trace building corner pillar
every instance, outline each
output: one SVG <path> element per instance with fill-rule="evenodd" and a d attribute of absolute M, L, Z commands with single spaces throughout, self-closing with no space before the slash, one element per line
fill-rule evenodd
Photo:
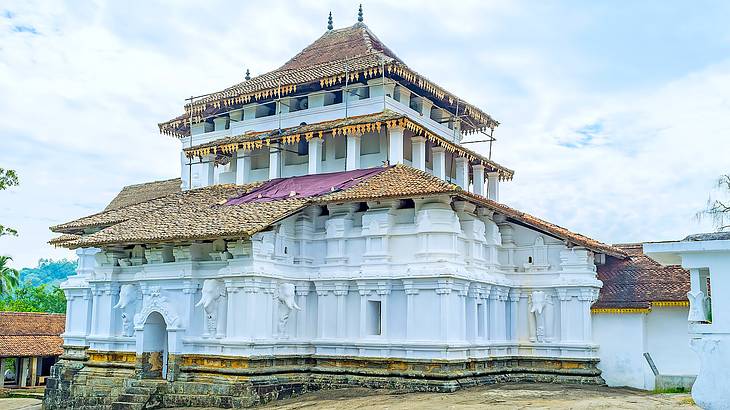
<path fill-rule="evenodd" d="M 412 163 L 413 167 L 420 170 L 425 171 L 426 167 L 426 150 L 425 152 L 426 145 L 426 141 L 425 137 L 419 136 L 415 136 L 411 138 L 412 146 Z"/>
<path fill-rule="evenodd" d="M 388 131 L 389 131 L 389 152 L 388 159 L 390 165 L 400 164 L 404 163 L 403 148 L 404 128 L 398 126 L 396 127 L 390 127 Z"/>
<path fill-rule="evenodd" d="M 361 137 L 362 136 L 351 133 L 346 136 L 346 170 L 348 171 L 358 169 L 360 168 Z"/>
<path fill-rule="evenodd" d="M 275 179 L 281 177 L 281 150 L 279 144 L 274 144 L 269 147 L 270 152 L 269 170 L 269 179 Z"/>
<path fill-rule="evenodd" d="M 308 142 L 308 174 L 317 174 L 321 173 L 322 161 L 322 146 L 323 142 L 322 138 L 314 137 L 316 138 L 311 138 Z"/>
<path fill-rule="evenodd" d="M 464 157 L 458 157 L 455 159 L 456 167 L 456 184 L 465 190 L 468 190 L 469 182 L 469 168 L 468 159 Z"/>
<path fill-rule="evenodd" d="M 433 166 L 433 174 L 440 179 L 446 180 L 445 152 L 445 147 L 435 146 L 432 148 Z"/>
<path fill-rule="evenodd" d="M 483 195 L 485 194 L 484 190 L 485 184 L 484 185 L 485 179 L 485 175 L 484 171 L 485 169 L 484 165 L 479 164 L 472 166 L 473 174 L 473 194 Z"/>

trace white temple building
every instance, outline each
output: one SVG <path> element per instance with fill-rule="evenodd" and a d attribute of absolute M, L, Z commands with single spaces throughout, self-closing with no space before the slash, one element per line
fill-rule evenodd
<path fill-rule="evenodd" d="M 243 407 L 319 388 L 356 385 L 448 391 L 481 383 L 527 380 L 601 384 L 599 346 L 594 338 L 591 308 L 601 289 L 596 267 L 628 257 L 626 250 L 596 241 L 501 204 L 498 185 L 512 179 L 513 171 L 464 146 L 461 139 L 473 132 L 491 140 L 498 121 L 410 69 L 368 29 L 361 19 L 352 26 L 327 32 L 280 68 L 187 103 L 183 115 L 160 125 L 160 131 L 181 141 L 180 178 L 128 187 L 102 212 L 52 227 L 60 236 L 51 243 L 78 251 L 79 273 L 63 284 L 68 304 L 63 356 L 56 366 L 45 399 L 46 408 L 93 407 L 135 408 L 185 405 Z"/>

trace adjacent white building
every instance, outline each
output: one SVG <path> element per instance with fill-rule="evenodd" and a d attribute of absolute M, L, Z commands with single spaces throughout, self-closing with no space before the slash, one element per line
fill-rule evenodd
<path fill-rule="evenodd" d="M 688 271 L 677 265 L 663 266 L 643 253 L 641 243 L 613 245 L 627 252 L 628 257 L 624 259 L 610 258 L 606 264 L 598 266 L 598 279 L 603 282 L 598 300 L 592 307 L 592 323 L 594 340 L 598 343 L 600 360 L 598 367 L 603 378 L 609 386 L 626 386 L 648 390 L 664 390 L 682 388 L 688 391 L 698 372 L 699 362 L 689 345 L 690 338 L 686 321 L 689 309 L 687 294 L 690 288 Z"/>
<path fill-rule="evenodd" d="M 679 264 L 690 272 L 691 289 L 687 294 L 690 303 L 688 317 L 690 338 L 690 346 L 698 356 L 700 363 L 699 373 L 692 389 L 692 397 L 699 406 L 706 409 L 730 409 L 730 381 L 727 376 L 727 370 L 730 365 L 730 301 L 730 245 L 730 232 L 721 233 L 691 235 L 682 241 L 645 244 L 644 249 L 647 254 L 664 265 Z"/>

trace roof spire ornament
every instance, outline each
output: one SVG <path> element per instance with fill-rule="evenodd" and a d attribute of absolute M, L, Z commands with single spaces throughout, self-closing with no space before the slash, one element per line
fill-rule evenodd
<path fill-rule="evenodd" d="M 362 4 L 359 5 L 358 17 L 357 21 L 361 23 L 363 22 L 363 15 Z"/>
<path fill-rule="evenodd" d="M 327 29 L 329 30 L 333 30 L 333 22 L 331 10 L 329 13 Z"/>
<path fill-rule="evenodd" d="M 245 80 L 247 80 L 247 81 L 251 79 L 250 74 L 250 73 L 249 69 L 246 69 Z"/>

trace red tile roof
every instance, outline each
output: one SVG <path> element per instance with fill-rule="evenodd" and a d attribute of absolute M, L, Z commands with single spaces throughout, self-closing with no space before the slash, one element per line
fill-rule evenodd
<path fill-rule="evenodd" d="M 56 356 L 62 354 L 62 347 L 63 341 L 60 336 L 65 330 L 65 315 L 59 314 L 16 312 L 0 312 L 0 357 Z"/>
<path fill-rule="evenodd" d="M 626 252 L 629 256 L 622 260 L 609 257 L 604 265 L 599 265 L 597 270 L 599 279 L 603 282 L 603 287 L 600 292 L 598 301 L 593 305 L 592 309 L 650 309 L 653 302 L 687 302 L 687 293 L 690 289 L 689 272 L 679 266 L 663 266 L 643 253 L 642 244 L 619 244 L 613 246 Z"/>

